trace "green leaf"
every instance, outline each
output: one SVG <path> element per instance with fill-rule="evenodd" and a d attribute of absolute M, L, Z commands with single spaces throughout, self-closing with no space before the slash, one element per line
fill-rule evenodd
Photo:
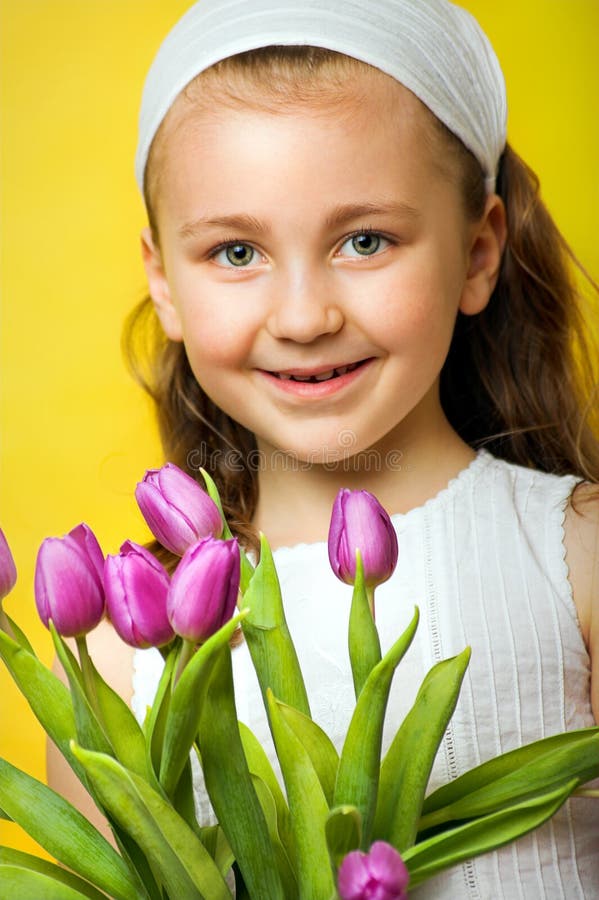
<path fill-rule="evenodd" d="M 7 615 L 4 610 L 4 615 L 13 633 L 14 638 L 19 645 L 24 649 L 35 655 L 33 648 L 26 635 L 12 618 Z"/>
<path fill-rule="evenodd" d="M 270 548 L 265 537 L 261 534 L 261 554 L 259 563 L 244 595 L 244 604 L 250 608 L 250 612 L 242 625 L 243 630 L 258 678 L 266 707 L 266 692 L 269 687 L 279 699 L 309 716 L 310 712 L 307 694 L 297 656 L 285 619 L 279 582 Z"/>
<path fill-rule="evenodd" d="M 14 865 L 0 865 L 0 900 L 42 900 L 81 900 L 87 896 L 70 886 L 47 875 Z"/>
<path fill-rule="evenodd" d="M 334 806 L 354 806 L 360 811 L 363 832 L 362 839 L 364 848 L 369 847 L 377 799 L 381 746 L 385 712 L 391 683 L 395 669 L 410 645 L 418 626 L 419 612 L 416 607 L 411 623 L 383 658 L 370 673 L 357 701 L 348 730 L 341 755 L 334 795 Z"/>
<path fill-rule="evenodd" d="M 84 690 L 81 672 L 73 654 L 50 620 L 49 627 L 54 643 L 55 649 L 69 682 L 75 716 L 77 737 L 80 743 L 97 751 L 107 753 L 112 753 L 113 749 L 95 712 L 92 708 Z"/>
<path fill-rule="evenodd" d="M 361 815 L 355 807 L 347 805 L 334 808 L 330 813 L 326 823 L 325 830 L 329 853 L 333 867 L 337 869 L 347 853 L 360 848 L 362 841 Z"/>
<path fill-rule="evenodd" d="M 202 842 L 215 862 L 224 878 L 233 865 L 235 858 L 222 828 L 218 825 L 213 825 L 200 828 L 200 835 Z"/>
<path fill-rule="evenodd" d="M 61 883 L 77 891 L 89 900 L 107 900 L 107 895 L 99 891 L 91 884 L 62 867 L 41 858 L 7 847 L 0 847 L 0 897 L 2 897 L 3 885 L 2 876 L 3 872 L 2 867 L 11 866 L 32 871 Z"/>
<path fill-rule="evenodd" d="M 327 801 L 309 754 L 283 716 L 280 704 L 269 689 L 267 696 L 272 733 L 288 796 L 295 851 L 295 864 L 299 895 L 303 898 L 330 898 L 334 892 L 334 885 L 325 833 L 325 825 L 329 811 Z"/>
<path fill-rule="evenodd" d="M 188 758 L 185 764 L 176 789 L 172 798 L 172 805 L 201 840 L 201 827 L 197 819 L 194 796 L 194 784 L 191 758 Z M 163 789 L 159 784 L 153 785 L 159 792 L 165 796 Z"/>
<path fill-rule="evenodd" d="M 401 852 L 412 845 L 415 841 L 425 793 L 436 754 L 457 702 L 461 686 L 471 655 L 470 648 L 466 648 L 462 653 L 455 657 L 437 663 L 426 675 L 411 709 L 396 734 L 381 766 L 381 779 L 374 834 L 377 839 L 387 840 Z"/>
<path fill-rule="evenodd" d="M 234 700 L 230 647 L 225 644 L 218 653 L 200 719 L 199 744 L 205 781 L 210 800 L 231 847 L 251 896 L 271 900 L 285 900 L 279 872 L 273 867 L 273 849 L 264 815 L 253 785 L 240 737 Z"/>
<path fill-rule="evenodd" d="M 207 493 L 216 505 L 221 515 L 223 527 L 223 531 L 221 535 L 222 539 L 230 539 L 232 535 L 227 523 L 222 507 L 222 503 L 216 483 L 205 469 L 199 468 L 205 483 Z"/>
<path fill-rule="evenodd" d="M 297 900 L 298 896 L 297 883 L 288 853 L 282 842 L 278 827 L 277 812 L 274 799 L 267 785 L 257 775 L 252 775 L 252 781 L 266 820 L 278 870 L 281 878 L 284 892 L 285 900 Z"/>
<path fill-rule="evenodd" d="M 206 485 L 206 489 L 208 494 L 217 506 L 220 512 L 223 524 L 223 531 L 221 535 L 221 539 L 230 539 L 234 537 L 229 527 L 224 514 L 220 497 L 217 486 L 211 477 L 204 469 L 200 469 Z M 254 571 L 254 567 L 249 560 L 242 547 L 239 547 L 240 552 L 241 572 L 240 585 L 242 593 L 246 590 Z"/>
<path fill-rule="evenodd" d="M 155 871 L 152 867 L 152 861 L 147 859 L 140 848 L 133 839 L 113 818 L 109 817 L 110 824 L 120 852 L 130 869 L 136 875 L 144 889 L 143 897 L 148 897 L 152 900 L 164 900 L 162 889 L 159 887 Z"/>
<path fill-rule="evenodd" d="M 214 862 L 200 840 L 168 802 L 135 773 L 128 771 L 110 756 L 74 747 L 73 751 L 85 768 L 104 806 L 121 826 L 130 834 L 159 872 L 168 893 L 175 897 L 184 897 L 188 900 L 200 900 L 205 897 L 215 900 L 230 900 L 231 895 Z"/>
<path fill-rule="evenodd" d="M 62 797 L 45 785 L 13 766 L 5 760 L 0 759 L 0 804 L 21 827 L 50 854 L 66 866 L 118 900 L 135 900 L 144 895 L 122 859 L 107 841 L 84 816 Z"/>
<path fill-rule="evenodd" d="M 381 660 L 381 650 L 378 632 L 370 606 L 368 595 L 364 581 L 364 570 L 359 548 L 356 552 L 356 574 L 354 583 L 350 613 L 348 640 L 349 640 L 349 653 L 353 677 L 355 696 L 358 697 L 367 678 L 371 671 Z"/>
<path fill-rule="evenodd" d="M 164 739 L 161 757 L 160 782 L 168 795 L 172 796 L 188 758 L 199 727 L 201 712 L 210 676 L 220 649 L 229 642 L 238 624 L 248 614 L 246 609 L 226 623 L 198 649 L 185 667 L 175 686 L 171 698 L 165 725 Z"/>
<path fill-rule="evenodd" d="M 339 760 L 339 756 L 334 745 L 326 733 L 310 718 L 287 704 L 279 702 L 279 710 L 285 721 L 294 733 L 308 754 L 318 777 L 328 805 L 332 805 Z"/>
<path fill-rule="evenodd" d="M 153 772 L 149 773 L 146 757 L 146 745 L 143 733 L 136 719 L 128 705 L 122 699 L 104 680 L 92 663 L 91 670 L 93 675 L 97 700 L 103 728 L 118 760 L 127 768 L 146 778 L 151 777 Z"/>
<path fill-rule="evenodd" d="M 262 746 L 251 730 L 240 721 L 238 725 L 243 748 L 250 773 L 259 777 L 267 786 L 276 806 L 278 827 L 281 840 L 291 856 L 293 844 L 290 829 L 290 817 L 287 802 L 267 755 Z"/>
<path fill-rule="evenodd" d="M 444 869 L 451 867 L 465 860 L 487 852 L 510 842 L 541 825 L 554 814 L 577 786 L 578 782 L 575 778 L 563 787 L 542 793 L 524 802 L 471 821 L 463 825 L 443 832 L 416 844 L 401 854 L 410 873 L 410 889 Z"/>
<path fill-rule="evenodd" d="M 461 820 L 489 813 L 503 806 L 522 801 L 541 790 L 557 788 L 575 778 L 582 783 L 599 776 L 599 726 L 562 734 L 540 740 L 497 757 L 473 769 L 431 794 L 424 803 L 423 816 L 419 824 L 420 831 L 454 820 Z"/>
<path fill-rule="evenodd" d="M 157 778 L 160 770 L 165 728 L 171 696 L 171 682 L 178 656 L 180 642 L 176 641 L 167 656 L 154 700 L 152 705 L 149 709 L 144 725 L 144 731 L 146 738 L 146 751 L 148 763 L 148 767 L 153 769 Z"/>
<path fill-rule="evenodd" d="M 85 781 L 82 769 L 71 754 L 69 743 L 76 733 L 76 727 L 71 696 L 67 687 L 33 655 L 0 630 L 0 655 L 21 692 L 27 700 L 33 712 L 48 735 L 62 753 L 80 779 Z"/>

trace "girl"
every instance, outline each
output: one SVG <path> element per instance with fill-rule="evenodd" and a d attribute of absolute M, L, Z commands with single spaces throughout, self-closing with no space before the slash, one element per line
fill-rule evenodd
<path fill-rule="evenodd" d="M 496 57 L 481 29 L 467 13 L 445 0 L 369 0 L 368 5 L 338 0 L 202 0 L 185 15 L 164 43 L 148 75 L 141 112 L 137 172 L 150 220 L 141 242 L 151 295 L 130 322 L 131 347 L 149 330 L 151 374 L 145 383 L 156 403 L 166 457 L 191 472 L 207 466 L 220 487 L 229 522 L 248 548 L 262 529 L 273 544 L 290 628 L 304 672 L 314 717 L 340 745 L 354 701 L 346 645 L 349 592 L 329 571 L 325 543 L 332 500 L 341 486 L 370 489 L 393 515 L 401 549 L 398 570 L 377 594 L 377 624 L 386 650 L 419 604 L 422 618 L 416 641 L 398 673 L 386 720 L 394 734 L 429 666 L 471 644 L 474 653 L 459 704 L 435 763 L 432 788 L 490 757 L 549 734 L 591 725 L 599 713 L 599 680 L 591 681 L 591 658 L 598 646 L 599 454 L 588 401 L 594 371 L 585 348 L 567 247 L 538 197 L 535 177 L 506 142 L 504 83 Z M 420 898 L 595 898 L 599 890 L 599 813 L 589 800 L 574 799 L 546 826 L 512 845 L 442 874 L 413 893 Z M 128 698 L 141 718 L 152 699 L 162 660 L 156 651 L 126 652 L 106 625 L 89 644 L 97 663 Z M 239 715 L 274 755 L 247 650 L 243 643 L 233 651 Z M 51 751 L 49 777 L 64 793 L 67 775 Z"/>

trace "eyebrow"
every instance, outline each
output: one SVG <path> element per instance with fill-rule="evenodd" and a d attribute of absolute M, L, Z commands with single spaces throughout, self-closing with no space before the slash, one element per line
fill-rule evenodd
<path fill-rule="evenodd" d="M 326 216 L 325 225 L 331 229 L 354 219 L 365 217 L 381 215 L 392 215 L 415 221 L 421 217 L 419 211 L 405 202 L 393 201 L 389 202 L 370 202 L 343 204 L 336 207 Z"/>
<path fill-rule="evenodd" d="M 235 214 L 226 216 L 213 216 L 201 217 L 191 222 L 185 223 L 177 229 L 178 236 L 185 239 L 197 237 L 205 228 L 227 228 L 233 231 L 246 232 L 251 231 L 263 235 L 270 233 L 270 228 L 258 219 L 248 214 Z"/>
<path fill-rule="evenodd" d="M 324 223 L 326 228 L 335 228 L 349 221 L 363 217 L 382 215 L 392 215 L 415 221 L 421 217 L 417 209 L 404 202 L 363 202 L 343 204 L 335 207 L 327 216 Z M 177 232 L 180 237 L 184 239 L 197 237 L 205 228 L 227 228 L 233 231 L 246 232 L 250 231 L 262 235 L 268 235 L 271 231 L 269 226 L 257 218 L 248 214 L 234 214 L 223 216 L 206 216 L 184 224 L 178 228 Z"/>

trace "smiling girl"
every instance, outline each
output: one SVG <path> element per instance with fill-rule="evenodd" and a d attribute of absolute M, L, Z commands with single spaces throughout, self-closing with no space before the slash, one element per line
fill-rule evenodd
<path fill-rule="evenodd" d="M 147 79 L 142 110 L 136 171 L 150 217 L 141 242 L 151 295 L 130 320 L 132 342 L 147 328 L 153 376 L 147 386 L 156 403 L 166 457 L 197 476 L 200 465 L 209 469 L 219 487 L 231 528 L 251 548 L 262 529 L 274 547 L 289 625 L 302 665 L 315 718 L 339 746 L 347 728 L 354 697 L 345 644 L 349 597 L 327 567 L 326 539 L 331 507 L 340 487 L 369 489 L 391 513 L 399 537 L 400 565 L 377 595 L 377 621 L 384 651 L 406 625 L 416 601 L 423 614 L 419 633 L 397 679 L 387 715 L 391 734 L 409 709 L 422 676 L 433 663 L 470 645 L 474 651 L 461 699 L 434 766 L 431 788 L 503 751 L 557 732 L 589 726 L 599 714 L 599 680 L 591 681 L 591 660 L 598 652 L 599 448 L 584 409 L 589 392 L 583 335 L 566 245 L 539 199 L 535 177 L 506 142 L 504 83 L 496 56 L 473 18 L 445 0 L 378 0 L 364 4 L 335 0 L 323 2 L 201 0 L 179 22 L 160 50 Z M 599 891 L 599 869 L 592 863 L 599 837 L 599 811 L 589 800 L 573 799 L 551 822 L 520 842 L 440 875 L 412 894 L 424 898 L 593 898 Z M 107 624 L 89 639 L 94 659 L 142 717 L 160 675 L 161 657 L 155 650 L 126 654 Z M 260 695 L 244 644 L 233 651 L 239 714 L 273 755 Z M 50 779 L 64 792 L 68 775 L 51 752 Z"/>

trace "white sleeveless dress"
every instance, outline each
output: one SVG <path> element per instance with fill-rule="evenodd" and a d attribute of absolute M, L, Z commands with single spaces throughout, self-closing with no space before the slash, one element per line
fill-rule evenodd
<path fill-rule="evenodd" d="M 563 541 L 563 514 L 577 478 L 554 476 L 509 464 L 483 451 L 441 493 L 410 513 L 392 516 L 400 547 L 399 564 L 392 578 L 376 590 L 376 617 L 383 653 L 409 623 L 416 603 L 422 613 L 416 639 L 396 672 L 387 712 L 384 751 L 411 705 L 425 673 L 436 662 L 472 646 L 472 657 L 454 716 L 436 757 L 429 791 L 495 755 L 552 734 L 595 725 L 590 704 L 590 660 L 583 642 L 569 584 Z M 409 894 L 418 900 L 599 900 L 599 801 L 572 798 L 546 825 L 510 845 L 437 875 Z M 287 618 L 304 676 L 313 716 L 340 750 L 355 703 L 347 648 L 347 628 L 352 588 L 339 582 L 330 570 L 325 542 L 279 549 L 275 553 Z M 252 729 L 273 759 L 274 753 L 257 682 L 245 644 L 233 651 L 238 717 Z M 140 721 L 153 698 L 163 662 L 158 650 L 135 651 L 133 707 Z M 203 822 L 207 814 L 205 797 L 199 797 Z"/>

